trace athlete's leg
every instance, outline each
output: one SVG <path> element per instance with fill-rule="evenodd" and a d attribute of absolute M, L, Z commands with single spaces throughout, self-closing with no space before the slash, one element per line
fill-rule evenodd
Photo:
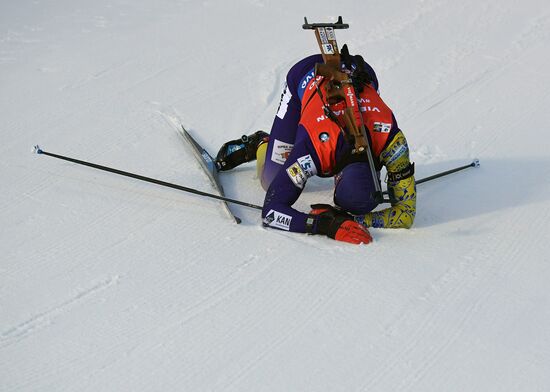
<path fill-rule="evenodd" d="M 301 105 L 299 99 L 290 92 L 287 86 L 285 86 L 277 114 L 274 120 L 271 130 L 268 145 L 262 153 L 264 157 L 263 163 L 258 160 L 258 173 L 261 173 L 260 178 L 262 186 L 266 191 L 278 172 L 283 166 L 294 145 L 298 124 L 300 120 L 300 109 Z"/>
<path fill-rule="evenodd" d="M 374 209 L 377 205 L 374 199 L 375 186 L 368 163 L 364 162 L 353 163 L 345 167 L 335 178 L 334 203 L 354 215 L 366 214 Z"/>

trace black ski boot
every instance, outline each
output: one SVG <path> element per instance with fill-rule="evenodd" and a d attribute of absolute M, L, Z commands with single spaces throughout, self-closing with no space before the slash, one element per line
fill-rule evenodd
<path fill-rule="evenodd" d="M 252 161 L 256 159 L 256 152 L 258 147 L 262 144 L 268 142 L 269 136 L 265 131 L 258 131 L 248 136 L 244 135 L 239 139 L 233 140 L 225 143 L 220 149 L 216 157 L 216 165 L 219 171 L 225 171 L 230 170 L 244 163 Z"/>

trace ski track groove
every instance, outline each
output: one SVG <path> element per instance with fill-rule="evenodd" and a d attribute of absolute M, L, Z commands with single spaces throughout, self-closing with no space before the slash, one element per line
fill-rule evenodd
<path fill-rule="evenodd" d="M 62 253 L 66 253 L 70 250 L 75 258 L 82 260 L 95 260 L 101 254 L 106 254 L 107 252 L 120 246 L 129 240 L 136 232 L 140 232 L 146 227 L 158 221 L 170 213 L 171 207 L 175 207 L 179 205 L 179 201 L 167 199 L 163 204 L 166 209 L 165 213 L 157 213 L 153 215 L 136 212 L 132 203 L 123 203 L 114 208 L 108 208 L 93 216 L 92 220 L 87 220 L 83 230 L 73 231 L 58 238 L 58 240 L 49 242 L 47 247 L 38 249 L 34 247 L 29 247 L 34 250 L 25 255 L 27 262 L 18 266 L 12 266 L 5 276 L 8 279 L 12 279 L 28 270 L 29 266 L 35 270 L 51 265 L 52 260 L 56 260 L 58 255 Z M 107 244 L 99 254 L 90 254 L 86 246 L 88 242 L 80 242 L 76 240 L 79 238 L 85 238 L 87 234 L 96 232 L 97 227 L 103 227 L 105 223 L 123 216 L 132 216 L 136 223 L 137 230 L 126 232 L 123 238 L 114 239 Z M 132 201 L 138 204 L 149 199 L 151 196 L 147 194 L 136 193 Z M 72 267 L 67 267 L 67 273 L 79 268 L 77 264 Z M 19 247 L 24 248 L 29 248 L 25 242 Z M 72 248 L 67 248 L 67 244 L 74 244 Z"/>
<path fill-rule="evenodd" d="M 40 177 L 40 181 L 36 181 L 36 177 L 31 176 L 27 177 L 24 177 L 17 181 L 17 190 L 21 188 L 21 197 L 7 197 L 0 205 L 0 209 L 4 215 L 18 209 L 23 204 L 29 201 L 25 199 L 30 199 L 34 202 L 41 202 L 40 198 L 35 198 L 34 195 L 52 186 L 51 176 Z M 11 170 L 15 167 L 13 164 L 1 162 L 2 166 L 7 170 Z M 53 174 L 51 173 L 40 169 L 36 169 L 49 175 Z M 25 169 L 31 170 L 27 166 Z"/>
<path fill-rule="evenodd" d="M 389 41 L 397 38 L 404 32 L 409 29 L 414 30 L 418 29 L 418 23 L 424 22 L 424 19 L 435 12 L 445 4 L 438 1 L 428 1 L 424 0 L 421 7 L 415 7 L 415 12 L 404 15 L 402 20 L 389 19 L 386 23 L 378 23 L 371 25 L 365 38 L 365 42 L 372 42 Z"/>
<path fill-rule="evenodd" d="M 443 289 L 448 288 L 448 292 L 443 296 L 440 292 L 441 288 L 431 286 L 427 293 L 422 295 L 418 299 L 427 301 L 431 298 L 436 298 L 437 302 L 431 301 L 432 305 L 429 313 L 418 326 L 409 341 L 385 362 L 378 369 L 367 382 L 356 390 L 361 391 L 386 390 L 408 390 L 427 375 L 429 371 L 443 355 L 460 337 L 468 324 L 480 311 L 496 289 L 490 282 L 499 276 L 512 274 L 520 265 L 516 262 L 517 255 L 529 248 L 529 243 L 524 243 L 520 246 L 515 243 L 508 243 L 503 249 L 495 237 L 488 241 L 493 245 L 480 257 L 469 257 L 469 261 L 461 263 L 458 267 L 453 267 L 436 281 L 444 284 Z M 397 369 L 408 363 L 412 363 L 410 359 L 419 357 L 418 351 L 430 347 L 423 344 L 427 337 L 434 336 L 436 332 L 440 330 L 438 319 L 445 321 L 449 318 L 439 316 L 445 313 L 446 309 L 456 309 L 456 313 L 461 315 L 453 326 L 452 332 L 442 340 L 422 354 L 422 360 L 417 362 L 421 365 L 404 376 L 398 388 L 392 382 L 395 378 L 395 373 L 401 373 Z M 416 306 L 386 328 L 390 331 L 399 325 L 406 325 L 417 310 Z M 476 296 L 475 300 L 467 302 L 463 310 L 459 303 L 464 296 Z M 542 216 L 538 218 L 542 223 L 546 218 Z M 502 258 L 493 255 L 508 255 Z M 478 265 L 482 262 L 487 263 L 482 267 Z M 471 253 L 476 254 L 477 250 L 473 249 Z M 536 242 L 537 238 L 530 241 Z M 453 285 L 456 280 L 460 281 Z"/>
<path fill-rule="evenodd" d="M 175 329 L 180 329 L 220 304 L 255 282 L 270 272 L 273 266 L 277 266 L 280 261 L 277 257 L 273 257 L 270 262 L 267 262 L 260 270 L 256 271 L 250 276 L 245 276 L 246 280 L 243 282 L 242 276 L 236 275 L 234 281 L 227 284 L 222 284 L 223 288 L 213 288 L 212 293 L 207 296 L 208 300 L 201 300 L 194 305 L 187 308 L 184 312 L 189 313 L 179 317 L 179 319 L 160 331 L 158 335 L 164 335 Z M 234 331 L 230 331 L 223 337 L 223 341 L 229 341 L 233 340 L 232 334 L 236 334 L 240 336 L 256 329 L 263 323 L 263 318 L 256 314 L 257 317 L 254 317 L 251 322 Z M 204 364 L 191 365 L 186 375 L 186 379 L 192 379 L 198 377 L 204 370 Z M 212 347 L 208 356 L 215 358 L 217 354 L 218 347 Z M 284 288 L 279 286 L 276 297 L 284 297 Z M 278 309 L 271 306 L 268 311 L 265 307 L 263 311 L 270 314 Z M 258 256 L 253 259 L 269 260 L 269 257 Z M 242 267 L 238 267 L 239 273 Z"/>
<path fill-rule="evenodd" d="M 461 86 L 455 89 L 438 100 L 422 111 L 418 112 L 413 116 L 406 120 L 413 120 L 413 119 L 424 115 L 428 112 L 446 102 L 451 99 L 459 97 L 468 89 L 473 86 L 478 87 L 482 87 L 479 85 L 486 81 L 488 76 L 492 74 L 491 70 L 485 70 L 473 77 L 468 81 Z"/>
<path fill-rule="evenodd" d="M 131 349 L 127 350 L 125 360 L 134 355 L 140 355 L 140 353 L 147 352 L 157 346 L 162 336 L 171 336 L 174 331 L 177 331 L 214 307 L 217 306 L 232 295 L 253 282 L 259 276 L 266 274 L 275 263 L 275 260 L 268 263 L 263 263 L 263 267 L 250 276 L 247 276 L 242 267 L 238 267 L 229 281 L 226 276 L 221 285 L 214 287 L 208 295 L 204 296 L 195 304 L 187 307 L 182 313 L 178 310 L 179 306 L 174 305 L 175 310 L 166 316 L 169 320 L 160 327 L 156 325 L 140 330 L 135 330 L 125 334 L 121 339 L 117 339 L 117 343 L 109 347 L 109 351 L 114 353 L 119 352 L 121 347 L 127 346 L 131 342 L 139 342 L 132 345 Z M 112 367 L 121 362 L 122 358 L 108 364 L 103 368 Z M 260 256 L 251 256 L 247 261 L 251 262 L 260 259 Z M 164 297 L 166 292 L 156 292 L 156 297 L 160 298 Z M 198 281 L 202 279 L 197 276 L 194 280 Z M 198 258 L 195 264 L 201 262 Z M 162 283 L 156 286 L 163 287 Z M 153 335 L 158 338 L 151 338 Z M 211 355 L 215 357 L 215 352 Z"/>
<path fill-rule="evenodd" d="M 340 274 L 338 278 L 332 281 L 330 287 L 323 291 L 323 298 L 316 300 L 313 306 L 308 307 L 306 312 L 300 313 L 303 317 L 293 323 L 292 327 L 270 341 L 264 343 L 262 350 L 253 357 L 248 360 L 246 365 L 240 367 L 240 371 L 233 376 L 229 383 L 214 388 L 214 390 L 227 391 L 232 390 L 241 391 L 239 384 L 281 346 L 297 335 L 307 327 L 321 312 L 321 310 L 338 297 L 343 297 L 346 293 L 346 289 L 342 289 L 342 283 L 347 274 Z M 306 297 L 318 284 L 315 279 L 312 279 L 310 285 L 301 289 L 301 293 L 305 293 Z M 317 274 L 324 275 L 322 270 Z"/>
<path fill-rule="evenodd" d="M 396 354 L 392 355 L 387 361 L 380 366 L 377 371 L 373 374 L 368 382 L 357 389 L 359 391 L 372 391 L 390 375 L 401 364 L 408 358 L 417 347 L 422 347 L 422 342 L 425 336 L 430 336 L 432 331 L 438 328 L 437 322 L 442 311 L 447 308 L 447 303 L 452 301 L 464 291 L 462 287 L 466 285 L 466 279 L 451 287 L 444 281 L 444 289 L 449 288 L 448 292 L 444 294 L 439 293 L 439 301 L 433 305 L 434 309 L 425 316 L 423 318 L 405 344 L 399 347 Z M 415 315 L 412 309 L 411 311 L 404 313 L 402 320 L 398 325 L 405 325 L 410 323 L 409 319 Z M 432 289 L 428 290 L 428 294 L 423 294 L 420 298 L 436 296 L 441 289 L 440 288 Z M 452 269 L 442 277 L 442 281 L 447 280 L 447 276 L 456 277 L 456 272 Z M 392 329 L 391 325 L 388 330 Z"/>
<path fill-rule="evenodd" d="M 271 268 L 273 262 L 269 263 L 265 263 L 263 267 L 251 276 L 246 276 L 246 280 L 243 282 L 241 269 L 238 269 L 225 279 L 223 283 L 217 287 L 213 287 L 211 291 L 208 295 L 204 295 L 201 300 L 194 304 L 185 308 L 181 314 L 178 312 L 180 320 L 177 322 L 178 326 L 184 326 L 211 309 L 224 301 L 243 288 L 248 285 Z M 259 256 L 251 256 L 244 262 L 247 263 L 258 260 Z"/>
<path fill-rule="evenodd" d="M 121 95 L 125 94 L 139 86 L 143 84 L 153 80 L 164 73 L 170 70 L 178 67 L 183 64 L 187 63 L 187 59 L 183 59 L 185 60 L 176 61 L 170 65 L 163 67 L 152 72 L 132 82 L 127 86 L 116 91 L 113 95 Z"/>
<path fill-rule="evenodd" d="M 17 188 L 23 197 L 6 199 L 0 206 L 3 212 L 9 212 L 17 209 L 30 200 L 34 202 L 44 203 L 39 198 L 33 197 L 37 194 L 49 188 L 55 189 L 59 184 L 68 178 L 77 181 L 86 181 L 81 178 L 74 175 L 62 173 L 65 171 L 75 170 L 76 164 L 65 162 L 60 162 L 50 165 L 50 169 L 44 169 L 40 167 L 35 168 L 34 165 L 40 165 L 42 159 L 54 160 L 46 156 L 42 157 L 34 153 L 36 159 L 24 166 L 28 170 L 37 170 L 48 175 L 42 176 L 39 181 L 36 181 L 36 176 L 29 176 L 28 179 L 23 178 L 17 182 Z M 93 154 L 91 157 L 82 158 L 77 152 L 76 157 L 80 159 L 88 159 L 93 161 L 100 160 L 102 156 L 109 156 L 115 151 L 121 150 L 125 144 L 127 135 L 120 133 L 115 133 L 112 138 L 112 142 L 102 148 L 100 153 Z M 21 139 L 16 139 L 10 143 L 13 149 L 19 148 L 21 143 Z M 1 163 L 9 169 L 13 169 L 13 164 L 9 163 Z M 94 173 L 87 168 L 90 173 L 90 178 L 92 178 Z M 80 143 L 85 144 L 87 140 L 82 140 Z M 78 113 L 70 112 L 72 116 Z M 56 152 L 58 153 L 67 154 L 67 152 Z M 81 110 L 82 113 L 87 110 Z M 59 115 L 63 116 L 67 113 Z M 84 168 L 80 168 L 84 172 Z"/>
<path fill-rule="evenodd" d="M 408 390 L 427 375 L 429 371 L 439 360 L 444 354 L 446 350 L 456 343 L 464 331 L 465 325 L 478 313 L 484 298 L 480 298 L 464 309 L 463 315 L 454 326 L 455 329 L 452 332 L 444 341 L 436 346 L 432 351 L 425 355 L 424 359 L 419 367 L 407 375 L 402 381 L 397 390 Z"/>
<path fill-rule="evenodd" d="M 212 300 L 208 307 L 203 307 L 200 313 L 197 313 L 189 315 L 178 324 L 183 325 L 188 324 L 202 314 L 216 306 L 220 305 L 223 300 L 228 299 L 242 289 L 251 285 L 258 280 L 261 276 L 265 276 L 276 264 L 277 259 L 273 259 L 262 271 L 258 272 L 252 277 L 247 279 L 246 283 L 234 288 L 231 292 L 225 294 L 223 298 L 211 296 Z M 256 315 L 251 322 L 241 326 L 238 330 L 230 331 L 223 337 L 223 341 L 232 341 L 233 339 L 232 334 L 242 335 L 256 330 L 264 320 L 260 315 Z M 200 377 L 204 370 L 201 364 L 193 365 L 187 377 L 189 379 Z M 210 351 L 209 357 L 217 357 L 217 347 L 213 347 Z M 270 313 L 277 311 L 277 306 L 271 306 L 267 312 Z M 284 294 L 281 287 L 278 292 L 282 295 Z"/>
<path fill-rule="evenodd" d="M 71 83 L 65 84 L 58 88 L 59 91 L 78 89 L 94 83 L 102 79 L 112 73 L 121 69 L 136 61 L 133 59 L 128 59 L 111 65 L 82 78 L 82 80 Z"/>
<path fill-rule="evenodd" d="M 85 232 L 79 231 L 72 231 L 67 235 L 55 241 L 50 242 L 46 248 L 38 249 L 28 255 L 27 258 L 39 262 L 37 263 L 33 263 L 33 268 L 35 268 L 50 264 L 51 258 L 55 258 L 56 255 L 67 251 L 67 243 L 72 244 L 76 243 L 75 239 L 82 237 L 88 232 L 95 232 L 96 227 L 102 227 L 104 223 L 112 219 L 114 213 L 124 213 L 131 209 L 126 202 L 118 208 L 104 210 L 101 214 L 94 215 L 94 218 L 86 222 Z"/>
<path fill-rule="evenodd" d="M 456 303 L 461 297 L 462 293 L 467 291 L 472 282 L 467 279 L 461 279 L 465 271 L 470 270 L 473 260 L 461 263 L 458 267 L 452 267 L 434 282 L 430 284 L 429 288 L 415 300 L 415 306 L 408 311 L 404 312 L 401 317 L 385 328 L 388 330 L 387 336 L 390 337 L 396 334 L 395 329 L 400 326 L 410 324 L 412 319 L 418 310 L 418 306 L 425 307 L 424 303 L 428 303 L 432 309 L 418 324 L 411 336 L 407 339 L 407 343 L 399 348 L 396 354 L 392 355 L 384 364 L 380 366 L 378 371 L 373 374 L 367 384 L 360 387 L 358 390 L 366 390 L 370 391 L 374 389 L 396 368 L 403 363 L 405 358 L 412 356 L 413 351 L 418 347 L 422 347 L 422 340 L 427 336 L 431 336 L 433 331 L 437 331 L 439 327 L 437 321 L 445 310 L 449 308 L 449 304 Z M 451 283 L 458 280 L 456 284 Z"/>
<path fill-rule="evenodd" d="M 473 301 L 459 322 L 459 327 L 453 334 L 446 345 L 440 347 L 434 354 L 426 355 L 426 360 L 421 362 L 422 364 L 417 371 L 416 376 L 410 375 L 411 382 L 403 382 L 400 387 L 401 390 L 408 390 L 413 386 L 424 378 L 429 374 L 429 370 L 434 366 L 447 348 L 459 338 L 464 329 L 464 327 L 474 316 L 482 311 L 484 304 L 488 302 L 490 298 L 494 296 L 497 289 L 495 285 L 489 284 L 491 280 L 496 280 L 503 276 L 513 276 L 522 264 L 517 262 L 526 249 L 530 249 L 533 243 L 538 243 L 541 239 L 534 237 L 529 237 L 528 241 L 520 243 L 521 244 L 508 242 L 504 249 L 497 247 L 498 241 L 492 241 L 493 247 L 489 253 L 494 255 L 498 249 L 505 257 L 501 258 L 497 256 L 488 270 L 484 273 L 485 277 L 477 286 L 483 288 L 481 292 L 477 292 L 475 301 Z M 547 216 L 538 213 L 532 224 L 541 224 L 547 221 Z M 513 215 L 516 216 L 523 215 L 521 210 Z M 517 221 L 514 217 L 511 221 Z"/>
<path fill-rule="evenodd" d="M 528 244 L 523 244 L 523 246 L 518 246 L 509 244 L 502 253 L 509 256 L 500 260 L 505 262 L 501 265 L 498 261 L 494 263 L 489 271 L 485 273 L 486 279 L 478 285 L 484 287 L 481 292 L 476 293 L 476 299 L 469 305 L 458 323 L 458 327 L 444 344 L 439 347 L 432 353 L 426 355 L 425 360 L 421 362 L 421 366 L 413 373 L 408 376 L 400 385 L 399 390 L 408 390 L 428 375 L 430 371 L 451 345 L 455 343 L 464 331 L 465 327 L 475 316 L 481 312 L 484 304 L 493 296 L 496 289 L 493 285 L 487 284 L 489 280 L 497 278 L 494 276 L 509 275 L 514 273 L 519 267 L 517 256 L 527 248 L 529 248 Z"/>
<path fill-rule="evenodd" d="M 75 295 L 67 300 L 24 321 L 14 326 L 7 328 L 0 336 L 0 348 L 5 348 L 30 336 L 36 331 L 52 323 L 57 318 L 61 316 L 75 306 L 98 293 L 114 286 L 119 282 L 120 276 L 113 276 L 86 289 L 81 290 Z"/>
<path fill-rule="evenodd" d="M 546 39 L 548 34 L 544 32 L 544 25 L 549 23 L 550 19 L 549 14 L 545 13 L 532 19 L 528 24 L 528 27 L 518 33 L 518 37 L 512 41 L 513 45 L 502 54 L 498 59 L 498 63 L 493 66 L 486 69 L 475 75 L 466 83 L 430 104 L 426 107 L 417 109 L 422 103 L 422 99 L 429 99 L 431 94 L 419 99 L 415 100 L 411 103 L 410 108 L 414 110 L 412 114 L 405 112 L 401 117 L 403 122 L 411 122 L 435 108 L 457 97 L 461 97 L 463 92 L 472 87 L 477 88 L 482 88 L 481 84 L 486 84 L 492 81 L 498 76 L 505 71 L 521 62 L 524 55 L 518 57 L 518 52 L 524 53 L 532 48 L 532 46 Z M 442 72 L 437 80 L 448 80 L 448 72 Z M 483 44 L 475 39 L 475 45 Z M 437 125 L 431 124 L 430 130 Z M 477 49 L 476 45 L 473 49 Z"/>

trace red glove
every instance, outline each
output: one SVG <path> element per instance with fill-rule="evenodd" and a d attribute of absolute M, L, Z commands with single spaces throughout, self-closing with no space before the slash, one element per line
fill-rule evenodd
<path fill-rule="evenodd" d="M 348 242 L 354 244 L 360 244 L 362 243 L 367 244 L 373 241 L 367 228 L 356 222 L 352 220 L 345 220 L 339 227 L 335 234 L 334 239 L 339 241 Z"/>
<path fill-rule="evenodd" d="M 352 216 L 327 204 L 317 204 L 311 206 L 310 218 L 312 219 L 312 223 L 309 225 L 311 234 L 323 234 L 336 240 L 356 244 L 367 244 L 373 241 L 367 229 L 367 228 L 358 223 L 353 220 Z"/>

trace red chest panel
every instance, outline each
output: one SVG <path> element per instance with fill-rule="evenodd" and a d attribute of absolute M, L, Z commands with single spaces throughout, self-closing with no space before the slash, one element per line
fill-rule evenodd
<path fill-rule="evenodd" d="M 324 95 L 324 88 L 322 77 L 311 80 L 302 98 L 302 111 L 300 123 L 308 133 L 321 163 L 321 172 L 326 175 L 331 174 L 335 164 L 335 155 L 338 138 L 342 132 L 340 127 L 324 114 L 324 103 L 314 87 L 316 82 L 320 84 L 319 89 Z M 359 106 L 363 121 L 369 133 L 373 151 L 376 157 L 380 155 L 386 143 L 393 124 L 392 110 L 384 103 L 374 88 L 367 86 L 360 95 Z M 343 111 L 332 112 L 338 117 L 342 115 Z"/>

